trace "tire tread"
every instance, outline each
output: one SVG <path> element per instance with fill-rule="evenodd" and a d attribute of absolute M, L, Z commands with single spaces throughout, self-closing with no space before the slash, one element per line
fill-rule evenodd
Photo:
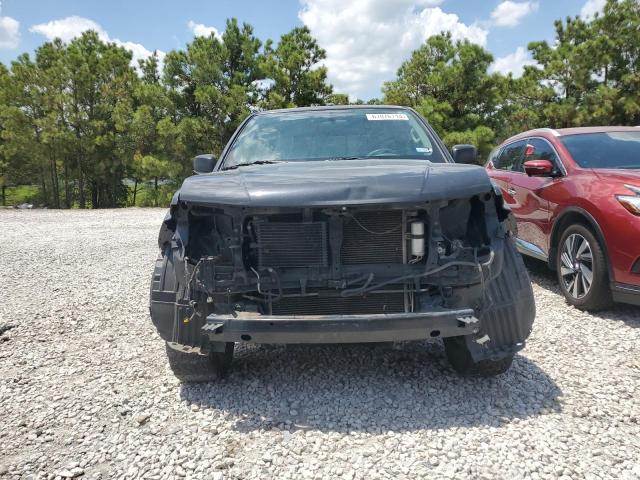
<path fill-rule="evenodd" d="M 574 223 L 566 228 L 561 235 L 557 250 L 556 261 L 556 266 L 557 276 L 560 288 L 568 303 L 579 309 L 589 311 L 596 311 L 605 309 L 611 306 L 613 302 L 609 282 L 608 263 L 603 249 L 598 239 L 590 227 L 580 223 Z M 594 264 L 594 281 L 592 282 L 591 289 L 584 299 L 573 299 L 565 290 L 561 276 L 560 259 L 563 244 L 566 238 L 573 233 L 577 233 L 586 238 L 591 247 Z"/>

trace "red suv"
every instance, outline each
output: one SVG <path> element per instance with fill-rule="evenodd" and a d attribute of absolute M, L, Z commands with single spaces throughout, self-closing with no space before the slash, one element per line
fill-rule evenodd
<path fill-rule="evenodd" d="M 561 288 L 569 303 L 583 309 L 594 310 L 608 306 L 612 300 L 640 305 L 640 127 L 590 127 L 555 130 L 539 129 L 522 133 L 507 140 L 490 154 L 486 167 L 489 175 L 500 188 L 517 221 L 517 246 L 522 253 L 547 262 L 556 271 Z"/>

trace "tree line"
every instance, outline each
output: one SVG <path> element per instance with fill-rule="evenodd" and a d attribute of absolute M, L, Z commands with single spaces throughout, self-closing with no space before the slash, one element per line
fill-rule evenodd
<path fill-rule="evenodd" d="M 100 40 L 96 32 L 88 32 L 66 44 L 59 40 L 42 44 L 32 57 L 25 52 L 8 68 L 0 63 L 0 182 L 4 199 L 6 186 L 36 184 L 38 201 L 53 208 L 104 208 L 139 204 L 139 187 L 144 184 L 147 204 L 165 204 L 176 183 L 191 173 L 190 157 L 207 151 L 218 155 L 237 126 L 253 110 L 301 106 L 350 103 L 347 95 L 334 92 L 322 63 L 326 56 L 306 27 L 296 27 L 276 42 L 258 40 L 251 26 L 229 18 L 222 36 L 195 37 L 184 49 L 168 52 L 162 65 L 155 54 L 133 67 L 129 50 Z M 521 131 L 538 127 L 558 128 L 581 125 L 640 125 L 640 3 L 635 0 L 608 0 L 602 13 L 589 21 L 575 16 L 555 22 L 555 42 L 532 42 L 527 46 L 535 65 L 526 66 L 521 78 L 489 71 L 494 57 L 482 47 L 466 41 L 453 41 L 448 32 L 428 38 L 399 68 L 396 79 L 383 84 L 382 97 L 368 102 L 411 106 L 428 119 L 447 144 L 474 143 L 484 157 L 499 141 Z"/>

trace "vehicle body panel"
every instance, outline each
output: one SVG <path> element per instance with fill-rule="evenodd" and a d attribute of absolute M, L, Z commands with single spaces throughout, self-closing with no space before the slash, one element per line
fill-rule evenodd
<path fill-rule="evenodd" d="M 390 203 L 411 203 L 453 198 L 485 192 L 491 188 L 489 180 L 482 168 L 476 166 L 447 163 L 434 164 L 418 160 L 381 160 L 357 160 L 293 162 L 245 167 L 206 175 L 192 176 L 185 180 L 179 194 L 179 201 L 203 204 L 241 205 L 257 207 L 300 206 L 315 206 L 345 204 Z"/>
<path fill-rule="evenodd" d="M 537 246 L 544 252 L 548 252 L 549 205 L 548 190 L 554 188 L 554 180 L 542 177 L 530 177 L 523 173 L 517 172 L 512 176 L 510 183 L 512 203 L 509 205 L 518 222 L 518 238 Z"/>

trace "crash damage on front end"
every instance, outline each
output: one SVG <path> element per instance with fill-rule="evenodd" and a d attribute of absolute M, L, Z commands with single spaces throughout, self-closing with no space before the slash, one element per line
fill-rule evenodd
<path fill-rule="evenodd" d="M 444 338 L 448 358 L 458 371 L 494 374 L 505 370 L 531 331 L 535 310 L 529 278 L 507 230 L 508 211 L 481 168 L 467 165 L 384 162 L 343 161 L 332 165 L 295 165 L 289 164 L 265 165 L 187 179 L 173 201 L 159 236 L 160 255 L 151 287 L 151 317 L 162 338 L 179 350 L 228 358 L 234 343 L 341 343 L 398 341 Z"/>

